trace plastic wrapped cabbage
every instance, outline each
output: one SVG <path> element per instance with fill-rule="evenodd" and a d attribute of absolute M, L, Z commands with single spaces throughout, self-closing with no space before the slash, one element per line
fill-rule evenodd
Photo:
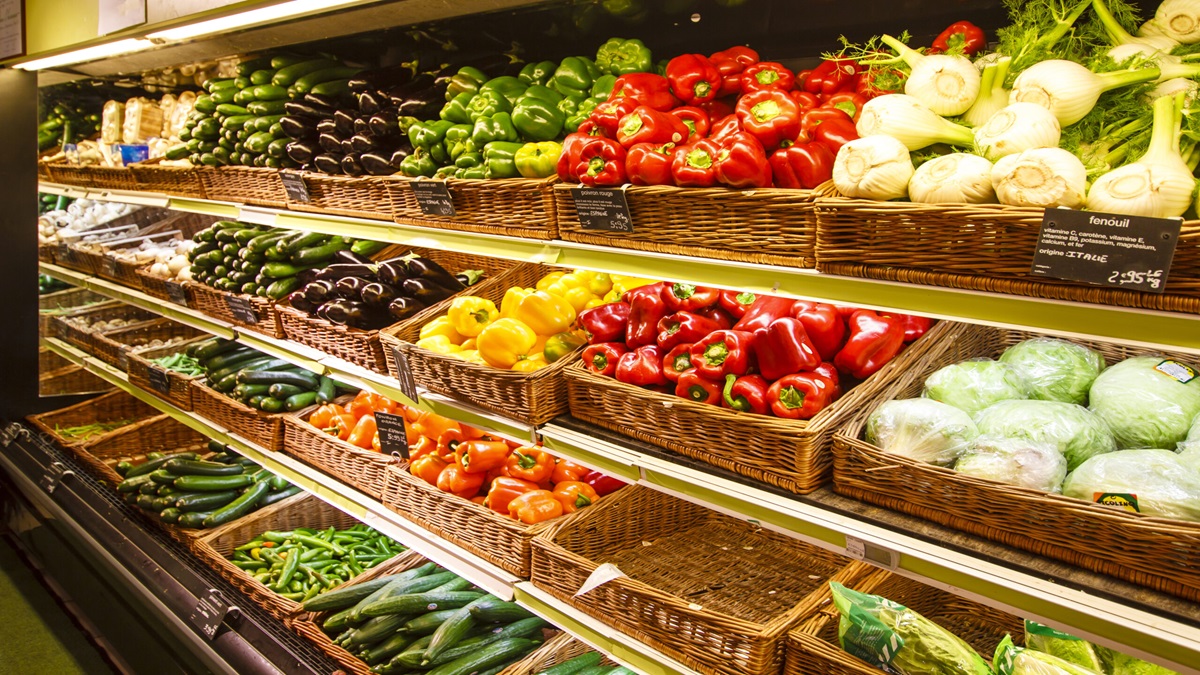
<path fill-rule="evenodd" d="M 833 601 L 841 616 L 839 623 L 839 642 L 845 651 L 875 667 L 899 675 L 991 675 L 992 671 L 984 660 L 964 641 L 940 626 L 908 608 L 881 597 L 848 589 L 836 582 L 830 582 Z"/>
<path fill-rule="evenodd" d="M 1070 497 L 1117 506 L 1149 515 L 1188 521 L 1200 521 L 1200 470 L 1187 458 L 1168 450 L 1156 449 L 1125 450 L 1097 456 L 1086 461 L 1065 480 L 1063 494 Z"/>
<path fill-rule="evenodd" d="M 1052 445 L 1019 439 L 979 436 L 959 459 L 954 468 L 960 473 L 1045 492 L 1058 492 L 1067 473 L 1067 462 L 1063 455 Z"/>
<path fill-rule="evenodd" d="M 1109 368 L 1097 377 L 1090 391 L 1090 409 L 1109 425 L 1120 448 L 1175 448 L 1187 435 L 1193 420 L 1200 411 L 1200 378 L 1191 366 L 1160 357 L 1138 357 L 1128 359 Z"/>
<path fill-rule="evenodd" d="M 979 432 L 968 414 L 957 408 L 929 399 L 904 399 L 885 402 L 876 409 L 868 419 L 865 432 L 866 440 L 887 452 L 904 456 L 915 460 L 950 467 Z"/>
<path fill-rule="evenodd" d="M 1097 651 L 1105 667 L 1104 671 L 1110 675 L 1179 675 L 1177 672 L 1097 645 Z"/>
<path fill-rule="evenodd" d="M 1179 443 L 1178 450 L 1183 453 L 1196 452 L 1200 452 L 1200 413 L 1192 422 L 1187 435 L 1183 441 Z"/>
<path fill-rule="evenodd" d="M 1105 361 L 1102 355 L 1086 347 L 1065 340 L 1050 338 L 1035 338 L 1010 346 L 998 359 L 1015 369 L 1029 385 L 1032 399 L 1080 404 L 1086 404 L 1088 392 L 1093 381 L 1105 367 Z"/>
<path fill-rule="evenodd" d="M 1024 623 L 1025 629 L 1025 648 L 1036 650 L 1097 672 L 1105 672 L 1095 646 L 1090 642 L 1033 621 L 1026 619 Z"/>
<path fill-rule="evenodd" d="M 1103 675 L 1102 672 L 1081 666 L 1049 654 L 1035 650 L 1016 646 L 1013 642 L 1011 636 L 1006 636 L 997 647 L 993 660 L 993 667 L 997 675 Z"/>
<path fill-rule="evenodd" d="M 1033 400 L 1001 401 L 979 412 L 974 419 L 981 435 L 991 435 L 1050 445 L 1066 457 L 1068 470 L 1073 470 L 1090 457 L 1117 450 L 1116 442 L 1105 422 L 1082 406 L 1055 401 Z"/>
<path fill-rule="evenodd" d="M 924 396 L 956 407 L 972 415 L 999 401 L 1029 398 L 1028 386 L 1017 372 L 1007 364 L 985 359 L 967 361 L 944 367 L 930 375 L 924 383 Z"/>

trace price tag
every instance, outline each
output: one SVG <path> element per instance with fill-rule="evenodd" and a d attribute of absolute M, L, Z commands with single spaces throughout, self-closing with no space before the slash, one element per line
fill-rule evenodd
<path fill-rule="evenodd" d="M 584 229 L 631 233 L 634 231 L 631 217 L 624 189 L 612 189 L 578 187 L 570 189 L 581 225 Z"/>
<path fill-rule="evenodd" d="M 73 475 L 72 471 L 67 470 L 65 465 L 60 462 L 52 462 L 47 468 L 46 472 L 38 482 L 48 494 L 52 494 L 64 478 L 69 475 Z"/>
<path fill-rule="evenodd" d="M 897 569 L 899 554 L 895 551 L 891 550 L 848 535 L 846 535 L 846 552 L 848 556 L 854 559 L 871 563 L 889 570 Z"/>
<path fill-rule="evenodd" d="M 399 388 L 404 395 L 414 402 L 419 402 L 417 387 L 409 366 L 406 355 L 402 349 L 393 347 L 393 354 L 397 364 Z"/>
<path fill-rule="evenodd" d="M 165 287 L 168 298 L 172 303 L 187 307 L 187 301 L 185 288 L 181 283 L 169 282 L 165 282 Z"/>
<path fill-rule="evenodd" d="M 226 303 L 229 310 L 233 315 L 236 321 L 246 324 L 255 325 L 259 319 L 255 310 L 249 299 L 244 296 L 226 296 Z"/>
<path fill-rule="evenodd" d="M 128 353 L 122 351 L 118 358 L 118 366 L 120 370 L 127 373 L 128 371 Z"/>
<path fill-rule="evenodd" d="M 1182 220 L 1131 216 L 1064 209 L 1046 209 L 1031 270 L 1031 275 L 1073 280 L 1112 287 L 1162 294 L 1165 289 L 1168 274 L 1180 232 Z"/>
<path fill-rule="evenodd" d="M 232 608 L 222 594 L 217 589 L 209 589 L 206 594 L 198 599 L 195 607 L 188 617 L 188 621 L 210 640 L 214 638 L 220 625 Z"/>
<path fill-rule="evenodd" d="M 418 180 L 411 183 L 413 193 L 423 214 L 447 217 L 454 216 L 456 212 L 450 192 L 446 183 L 442 181 L 424 180 Z"/>
<path fill-rule="evenodd" d="M 101 256 L 101 272 L 111 277 L 115 277 L 117 272 L 117 263 L 116 259 L 108 256 Z"/>
<path fill-rule="evenodd" d="M 170 377 L 166 369 L 156 365 L 152 365 L 149 369 L 148 374 L 148 378 L 151 388 L 160 393 L 166 395 L 170 393 Z"/>
<path fill-rule="evenodd" d="M 397 454 L 405 460 L 409 460 L 409 454 L 407 438 L 403 416 L 382 412 L 375 412 L 375 418 L 380 440 L 381 449 L 383 453 L 391 455 Z"/>
<path fill-rule="evenodd" d="M 280 176 L 288 200 L 305 203 L 310 203 L 310 196 L 302 174 L 298 172 L 290 171 L 281 171 Z"/>
<path fill-rule="evenodd" d="M 70 246 L 66 243 L 59 243 L 57 247 L 57 257 L 60 259 L 64 259 L 70 256 Z"/>

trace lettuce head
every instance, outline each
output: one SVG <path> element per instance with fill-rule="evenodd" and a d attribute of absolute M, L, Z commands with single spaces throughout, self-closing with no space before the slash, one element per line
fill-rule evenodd
<path fill-rule="evenodd" d="M 933 400 L 917 398 L 888 401 L 879 406 L 868 419 L 865 434 L 866 440 L 887 452 L 942 466 L 950 466 L 978 434 L 976 426 L 968 414 L 957 408 Z"/>
<path fill-rule="evenodd" d="M 1036 338 L 1021 342 L 1008 348 L 1000 357 L 1000 361 L 1014 368 L 1030 386 L 1030 397 L 1038 400 L 1055 401 L 1085 405 L 1089 389 L 1093 381 L 1105 367 L 1104 357 L 1096 351 L 1069 341 L 1051 338 Z"/>
<path fill-rule="evenodd" d="M 1030 398 L 1028 385 L 1015 369 L 1004 363 L 987 359 L 966 361 L 941 368 L 930 375 L 924 383 L 924 396 L 956 407 L 972 415 L 999 401 Z"/>
<path fill-rule="evenodd" d="M 974 419 L 982 435 L 996 436 L 1052 446 L 1066 457 L 1068 470 L 1073 470 L 1090 457 L 1117 450 L 1115 438 L 1105 422 L 1082 406 L 1070 403 L 1041 400 L 1012 400 L 999 402 L 979 412 Z"/>
<path fill-rule="evenodd" d="M 1099 375 L 1093 383 L 1089 395 L 1091 410 L 1108 424 L 1120 448 L 1174 448 L 1187 437 L 1193 421 L 1200 412 L 1200 377 L 1191 366 L 1157 356 L 1146 356 L 1127 359 L 1109 368 Z"/>

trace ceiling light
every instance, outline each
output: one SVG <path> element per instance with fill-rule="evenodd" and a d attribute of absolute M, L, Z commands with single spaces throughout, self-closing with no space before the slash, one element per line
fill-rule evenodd
<path fill-rule="evenodd" d="M 154 47 L 154 43 L 148 40 L 130 38 L 102 44 L 56 55 L 16 64 L 12 67 L 24 70 L 39 70 L 86 62 L 144 50 Z"/>
<path fill-rule="evenodd" d="M 230 31 L 255 25 L 273 22 L 305 14 L 324 11 L 347 5 L 364 3 L 372 0 L 291 0 L 282 3 L 151 33 L 147 37 L 152 40 L 169 42 L 189 39 L 206 35 Z"/>

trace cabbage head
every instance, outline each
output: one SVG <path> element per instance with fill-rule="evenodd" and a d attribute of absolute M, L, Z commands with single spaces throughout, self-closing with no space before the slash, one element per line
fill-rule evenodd
<path fill-rule="evenodd" d="M 1140 449 L 1114 452 L 1097 456 L 1086 461 L 1066 479 L 1063 488 L 1064 495 L 1092 502 L 1097 494 L 1110 493 L 1136 496 L 1138 511 L 1143 514 L 1181 520 L 1200 521 L 1200 472 L 1194 464 L 1172 451 L 1159 449 Z"/>
<path fill-rule="evenodd" d="M 930 375 L 924 383 L 924 396 L 956 407 L 972 415 L 997 402 L 1005 400 L 1029 398 L 1028 385 L 1015 370 L 1006 364 L 991 360 L 985 359 L 967 361 L 944 367 Z"/>
<path fill-rule="evenodd" d="M 1025 647 L 1060 658 L 1071 663 L 1099 672 L 1105 672 L 1095 645 L 1087 641 L 1027 619 L 1024 623 L 1025 629 Z"/>
<path fill-rule="evenodd" d="M 993 669 L 999 675 L 1103 675 L 1099 671 L 1093 670 L 1036 650 L 1019 647 L 1012 642 L 1011 636 L 1006 636 L 997 647 L 993 660 Z"/>
<path fill-rule="evenodd" d="M 1200 411 L 1200 377 L 1195 377 L 1185 384 L 1165 372 L 1181 366 L 1176 362 L 1153 356 L 1127 359 L 1107 369 L 1097 377 L 1090 391 L 1090 409 L 1108 424 L 1120 448 L 1175 448 L 1188 434 L 1192 422 Z"/>
<path fill-rule="evenodd" d="M 1128 655 L 1117 652 L 1113 650 L 1098 646 L 1097 650 L 1107 667 L 1105 671 L 1111 675 L 1179 675 L 1177 672 L 1154 664 L 1149 663 Z"/>
<path fill-rule="evenodd" d="M 1012 400 L 997 403 L 979 412 L 974 419 L 982 435 L 991 435 L 1014 439 L 1020 439 L 1037 444 L 1047 444 L 1057 449 L 1066 458 L 1068 471 L 1073 470 L 1090 457 L 1117 450 L 1116 442 L 1106 423 L 1082 406 L 1055 401 L 1033 400 Z"/>
<path fill-rule="evenodd" d="M 1058 492 L 1067 473 L 1067 461 L 1054 446 L 1043 443 L 1032 443 L 1026 440 L 981 436 L 974 441 L 955 464 L 955 470 L 964 474 L 1046 492 Z"/>
<path fill-rule="evenodd" d="M 1088 392 L 1093 381 L 1105 367 L 1104 357 L 1096 351 L 1069 341 L 1051 338 L 1036 338 L 1021 342 L 1008 348 L 1000 357 L 1000 361 L 1012 367 L 1028 382 L 1032 399 L 1081 404 L 1086 404 Z"/>
<path fill-rule="evenodd" d="M 970 416 L 957 408 L 928 399 L 917 398 L 888 401 L 879 406 L 868 419 L 865 432 L 866 440 L 887 452 L 908 457 L 915 460 L 949 467 L 979 433 Z"/>

